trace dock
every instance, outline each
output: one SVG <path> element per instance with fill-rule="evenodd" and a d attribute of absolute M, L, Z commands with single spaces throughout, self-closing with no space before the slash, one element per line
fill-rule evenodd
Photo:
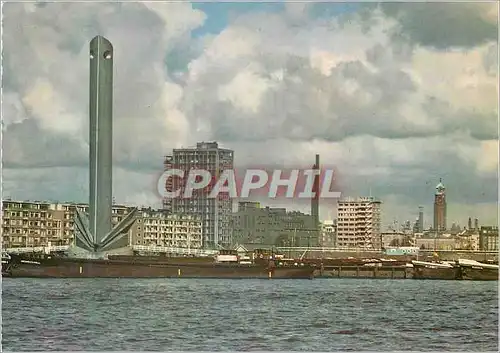
<path fill-rule="evenodd" d="M 413 278 L 413 268 L 405 266 L 368 266 L 344 265 L 342 266 L 325 266 L 321 269 L 316 270 L 315 275 L 316 278 L 369 278 L 373 279 L 377 278 L 384 279 L 409 279 Z"/>

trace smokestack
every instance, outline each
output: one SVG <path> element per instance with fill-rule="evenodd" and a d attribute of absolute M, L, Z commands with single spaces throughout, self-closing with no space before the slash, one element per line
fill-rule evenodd
<path fill-rule="evenodd" d="M 313 190 L 314 196 L 312 197 L 311 202 L 311 215 L 312 215 L 317 226 L 319 225 L 319 199 L 320 189 L 319 184 L 320 178 L 319 174 L 314 177 Z M 320 159 L 319 154 L 316 154 L 315 165 L 314 163 L 313 169 L 319 171 L 320 169 Z"/>
<path fill-rule="evenodd" d="M 479 219 L 475 218 L 474 225 L 475 230 L 478 230 L 479 228 L 478 220 Z"/>
<path fill-rule="evenodd" d="M 470 216 L 468 219 L 468 229 L 471 230 L 472 228 L 472 220 Z"/>

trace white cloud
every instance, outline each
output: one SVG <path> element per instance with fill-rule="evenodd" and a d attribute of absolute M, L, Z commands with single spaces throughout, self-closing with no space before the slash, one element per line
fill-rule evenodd
<path fill-rule="evenodd" d="M 407 70 L 411 70 L 414 74 L 419 76 L 422 93 L 438 98 L 450 103 L 450 108 L 455 110 L 462 109 L 484 114 L 490 114 L 497 111 L 498 101 L 497 87 L 498 83 L 498 72 L 488 73 L 483 63 L 490 47 L 497 47 L 493 44 L 488 44 L 469 50 L 452 50 L 444 52 L 440 52 L 423 49 L 416 49 L 412 62 L 408 63 Z"/>
<path fill-rule="evenodd" d="M 258 113 L 263 96 L 269 88 L 269 81 L 263 78 L 256 72 L 247 66 L 246 70 L 239 72 L 230 83 L 219 87 L 218 94 L 220 100 L 231 102 L 233 106 L 249 113 Z"/>

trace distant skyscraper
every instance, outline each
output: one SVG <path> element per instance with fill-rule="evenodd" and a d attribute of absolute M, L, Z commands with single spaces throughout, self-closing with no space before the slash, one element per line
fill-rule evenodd
<path fill-rule="evenodd" d="M 417 222 L 417 233 L 422 233 L 424 230 L 424 222 L 423 207 L 421 206 L 420 205 L 419 210 Z"/>
<path fill-rule="evenodd" d="M 440 181 L 436 188 L 434 204 L 434 223 L 433 227 L 435 232 L 440 233 L 446 230 L 446 190 L 440 178 Z"/>
<path fill-rule="evenodd" d="M 221 193 L 217 198 L 209 198 L 206 192 L 194 193 L 192 198 L 181 198 L 165 199 L 163 204 L 166 211 L 176 214 L 187 214 L 196 215 L 200 217 L 203 223 L 203 247 L 208 248 L 213 248 L 219 245 L 224 246 L 230 245 L 232 241 L 232 230 L 231 226 L 232 212 L 232 199 L 227 195 Z M 174 149 L 172 154 L 165 157 L 164 166 L 165 170 L 173 168 L 184 170 L 186 176 L 190 169 L 200 169 L 208 171 L 218 180 L 219 177 L 224 170 L 232 170 L 234 167 L 234 151 L 220 148 L 217 142 L 201 142 L 196 144 L 196 148 L 188 148 Z M 183 187 L 178 179 L 170 178 L 167 187 L 176 190 Z"/>

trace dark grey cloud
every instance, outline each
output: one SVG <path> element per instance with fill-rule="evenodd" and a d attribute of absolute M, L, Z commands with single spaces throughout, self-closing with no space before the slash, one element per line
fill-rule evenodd
<path fill-rule="evenodd" d="M 423 106 L 425 113 L 439 121 L 442 127 L 442 133 L 451 133 L 457 130 L 467 131 L 470 135 L 472 137 L 478 140 L 491 140 L 498 139 L 498 118 L 494 111 L 487 114 L 471 110 L 460 109 L 453 113 L 450 113 L 453 109 L 448 102 L 436 98 L 427 96 Z"/>
<path fill-rule="evenodd" d="M 359 194 L 366 195 L 370 192 L 383 199 L 383 195 L 398 195 L 407 202 L 416 205 L 433 205 L 435 188 L 441 177 L 447 189 L 447 199 L 448 203 L 469 204 L 473 205 L 479 202 L 494 203 L 498 201 L 498 180 L 496 176 L 491 174 L 480 178 L 478 183 L 478 175 L 474 172 L 476 164 L 465 162 L 453 153 L 439 150 L 434 151 L 439 156 L 431 155 L 423 156 L 417 165 L 412 167 L 397 165 L 390 167 L 393 174 L 383 178 L 368 178 L 351 173 L 349 179 L 344 180 L 342 191 L 348 194 Z"/>
<path fill-rule="evenodd" d="M 41 130 L 36 121 L 31 119 L 27 119 L 20 122 L 11 124 L 4 129 L 2 142 L 3 152 L 3 168 L 25 168 L 27 166 L 38 168 L 68 167 L 66 166 L 84 167 L 88 166 L 88 153 L 85 146 L 81 145 L 70 137 L 62 133 Z"/>
<path fill-rule="evenodd" d="M 452 47 L 473 47 L 491 41 L 498 41 L 498 31 L 497 20 L 487 17 L 489 11 L 496 11 L 494 2 L 446 3 L 383 3 L 379 5 L 385 15 L 395 18 L 399 22 L 399 26 L 394 30 L 396 36 L 401 34 L 413 43 L 440 49 L 446 49 Z"/>

